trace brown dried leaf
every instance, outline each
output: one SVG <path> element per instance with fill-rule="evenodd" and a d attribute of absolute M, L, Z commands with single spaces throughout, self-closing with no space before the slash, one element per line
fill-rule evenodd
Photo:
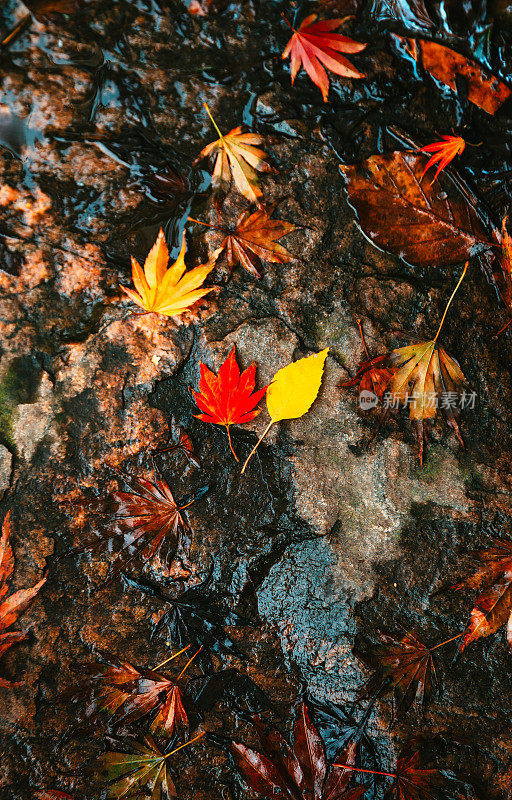
<path fill-rule="evenodd" d="M 511 90 L 494 76 L 485 71 L 479 64 L 452 50 L 435 42 L 418 39 L 401 39 L 401 41 L 406 42 L 408 50 L 414 59 L 421 62 L 423 66 L 434 78 L 450 87 L 453 91 L 457 92 L 457 78 L 465 80 L 468 99 L 473 103 L 488 113 L 493 115 L 511 95 Z"/>
<path fill-rule="evenodd" d="M 464 199 L 444 174 L 432 185 L 422 177 L 427 158 L 419 153 L 398 151 L 387 155 L 376 155 L 356 165 L 340 167 L 347 190 L 349 202 L 355 210 L 362 230 L 377 247 L 400 256 L 412 265 L 425 266 L 432 264 L 449 265 L 458 263 L 490 246 L 485 231 L 475 210 Z"/>

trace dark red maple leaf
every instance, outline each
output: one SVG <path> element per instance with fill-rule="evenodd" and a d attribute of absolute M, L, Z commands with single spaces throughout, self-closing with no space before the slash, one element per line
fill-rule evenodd
<path fill-rule="evenodd" d="M 236 460 L 238 459 L 232 445 L 230 431 L 230 425 L 247 423 L 256 417 L 260 411 L 257 406 L 267 390 L 267 386 L 255 391 L 255 375 L 257 366 L 255 362 L 241 373 L 237 363 L 235 344 L 220 369 L 217 376 L 201 361 L 200 370 L 199 392 L 191 391 L 198 406 L 203 413 L 195 416 L 204 421 L 226 427 L 230 448 Z"/>
<path fill-rule="evenodd" d="M 291 55 L 291 79 L 293 84 L 300 67 L 303 66 L 311 79 L 321 90 L 324 101 L 327 102 L 329 86 L 329 79 L 324 67 L 341 76 L 351 78 L 362 78 L 366 76 L 360 72 L 340 53 L 356 53 L 365 49 L 366 44 L 359 43 L 343 35 L 332 32 L 346 20 L 336 19 L 316 22 L 317 14 L 311 14 L 305 18 L 297 30 L 293 29 L 293 34 L 282 55 L 283 60 Z"/>
<path fill-rule="evenodd" d="M 80 669 L 88 676 L 76 686 L 64 693 L 64 697 L 74 700 L 86 699 L 85 716 L 90 721 L 95 721 L 99 712 L 105 712 L 120 722 L 130 723 L 149 715 L 152 719 L 150 729 L 153 734 L 171 736 L 176 728 L 188 735 L 188 717 L 183 704 L 182 692 L 178 683 L 200 650 L 191 657 L 176 678 L 172 679 L 161 673 L 161 667 L 188 650 L 187 646 L 153 669 L 146 669 L 133 666 L 129 662 L 116 659 L 108 655 L 104 655 L 105 663 L 85 664 Z"/>
<path fill-rule="evenodd" d="M 351 779 L 351 772 L 344 768 L 334 767 L 328 770 L 324 745 L 316 728 L 309 718 L 306 703 L 301 703 L 294 723 L 292 748 L 276 729 L 268 730 L 257 716 L 253 721 L 264 753 L 258 752 L 238 742 L 233 742 L 230 749 L 237 767 L 253 790 L 268 798 L 280 798 L 288 800 L 357 800 L 364 792 L 364 787 L 348 789 L 348 784 Z M 355 752 L 353 747 L 345 754 L 348 764 L 353 763 Z"/>
<path fill-rule="evenodd" d="M 440 795 L 435 793 L 446 782 L 440 770 L 421 768 L 420 752 L 416 752 L 411 755 L 407 754 L 401 754 L 398 759 L 393 783 L 386 795 L 385 800 L 433 800 Z"/>
<path fill-rule="evenodd" d="M 87 507 L 111 516 L 111 524 L 107 531 L 102 530 L 76 552 L 96 549 L 107 541 L 110 549 L 116 551 L 112 578 L 133 559 L 138 558 L 149 560 L 157 556 L 167 565 L 171 562 L 180 543 L 188 550 L 190 527 L 182 512 L 206 492 L 209 487 L 202 487 L 195 492 L 193 496 L 178 504 L 166 482 L 160 478 L 156 478 L 155 482 L 134 475 L 120 474 L 121 478 L 128 487 L 129 491 L 114 491 L 106 501 L 94 502 Z"/>
<path fill-rule="evenodd" d="M 9 511 L 4 519 L 2 527 L 2 534 L 0 538 L 0 658 L 13 645 L 22 641 L 26 638 L 26 633 L 18 631 L 8 631 L 11 625 L 15 623 L 20 615 L 24 611 L 46 581 L 46 576 L 29 589 L 21 589 L 6 597 L 14 569 L 14 556 L 9 540 L 12 528 Z M 0 677 L 0 686 L 8 688 L 17 685 Z"/>
<path fill-rule="evenodd" d="M 170 444 L 155 451 L 157 453 L 164 453 L 168 452 L 181 453 L 190 461 L 190 463 L 199 468 L 201 465 L 199 459 L 195 456 L 193 444 L 191 439 L 187 432 L 182 430 L 175 422 L 173 418 L 171 423 L 170 440 Z"/>
<path fill-rule="evenodd" d="M 472 642 L 496 632 L 503 624 L 507 623 L 506 636 L 512 650 L 512 541 L 495 539 L 491 548 L 479 552 L 478 557 L 482 565 L 474 574 L 453 587 L 458 590 L 465 587 L 476 589 L 480 592 L 471 611 L 470 620 L 460 645 L 460 653 L 464 650 L 466 646 Z"/>
<path fill-rule="evenodd" d="M 454 779 L 454 776 L 433 768 L 427 769 L 422 767 L 419 750 L 412 751 L 409 745 L 398 757 L 395 773 L 361 769 L 344 762 L 332 765 L 359 772 L 378 775 L 394 780 L 385 795 L 385 800 L 448 800 L 448 797 L 453 798 L 453 794 L 447 794 L 445 790 Z"/>
<path fill-rule="evenodd" d="M 363 392 L 372 392 L 381 402 L 385 391 L 393 375 L 393 370 L 389 368 L 389 358 L 386 354 L 372 358 L 371 357 L 367 347 L 360 319 L 357 319 L 358 326 L 364 350 L 367 358 L 361 362 L 356 373 L 353 378 L 340 384 L 344 388 L 348 388 L 359 384 L 359 395 L 361 396 Z"/>
<path fill-rule="evenodd" d="M 361 697 L 373 697 L 376 693 L 388 688 L 393 690 L 397 716 L 405 712 L 417 701 L 425 708 L 434 691 L 439 685 L 433 653 L 434 648 L 429 648 L 411 631 L 399 640 L 379 632 L 381 643 L 373 647 L 369 654 L 358 654 L 362 660 L 376 667 L 376 671 L 360 693 Z"/>

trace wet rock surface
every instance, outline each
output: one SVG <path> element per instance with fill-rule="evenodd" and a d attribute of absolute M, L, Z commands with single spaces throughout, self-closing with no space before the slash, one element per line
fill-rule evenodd
<path fill-rule="evenodd" d="M 509 115 L 490 117 L 454 94 L 422 80 L 398 58 L 392 36 L 363 9 L 351 35 L 370 44 L 357 63 L 369 75 L 363 83 L 332 79 L 329 106 L 303 73 L 293 89 L 280 55 L 287 39 L 280 3 L 234 3 L 219 11 L 204 3 L 194 16 L 182 4 L 146 0 L 108 4 L 88 0 L 71 15 L 33 19 L 1 53 L 0 111 L 0 490 L 14 517 L 15 588 L 35 583 L 48 567 L 48 582 L 21 620 L 31 635 L 1 661 L 7 677 L 24 679 L 15 690 L 0 689 L 4 750 L 0 772 L 1 798 L 24 800 L 37 788 L 58 788 L 79 796 L 100 796 L 83 766 L 105 749 L 108 724 L 75 731 L 76 706 L 55 699 L 76 677 L 72 668 L 105 650 L 134 664 L 155 665 L 169 656 L 171 640 L 155 630 L 163 604 L 138 590 L 133 582 L 151 579 L 173 597 L 202 582 L 248 624 L 226 626 L 241 655 L 218 652 L 191 668 L 191 675 L 235 666 L 268 697 L 267 715 L 289 733 L 292 708 L 305 692 L 318 701 L 351 704 L 368 673 L 353 652 L 381 630 L 399 634 L 415 628 L 429 645 L 462 631 L 471 605 L 467 595 L 433 594 L 470 564 L 467 553 L 510 531 L 512 426 L 509 334 L 494 335 L 507 318 L 478 264 L 473 264 L 443 333 L 443 346 L 458 359 L 478 398 L 463 420 L 464 451 L 442 423 L 434 428 L 424 465 L 419 466 L 410 427 L 404 415 L 387 422 L 366 449 L 378 420 L 359 411 L 354 395 L 339 388 L 364 356 L 355 321 L 362 318 L 372 355 L 401 344 L 400 331 L 424 340 L 432 337 L 459 269 L 416 269 L 376 250 L 361 234 L 344 196 L 337 166 L 397 145 L 385 130 L 396 124 L 423 142 L 436 129 L 466 124 L 487 146 L 467 154 L 467 175 L 474 179 L 485 160 L 490 164 L 478 188 L 498 222 L 511 195 L 507 171 Z M 129 254 L 143 261 L 161 225 L 176 257 L 188 215 L 216 223 L 207 173 L 190 166 L 202 147 L 214 137 L 202 104 L 206 101 L 224 132 L 244 121 L 265 135 L 276 173 L 263 178 L 266 201 L 280 200 L 278 216 L 298 226 L 285 243 L 298 260 L 288 266 L 266 264 L 259 282 L 237 267 L 230 278 L 221 261 L 212 276 L 219 289 L 195 311 L 175 321 L 153 315 L 133 316 L 118 287 L 130 284 Z M 507 779 L 492 777 L 512 760 L 509 697 L 512 660 L 502 632 L 475 644 L 453 665 L 450 649 L 440 652 L 445 688 L 424 719 L 413 711 L 391 728 L 388 697 L 376 704 L 368 726 L 385 765 L 411 736 L 428 735 L 436 763 L 478 782 L 490 798 L 508 797 Z M 217 370 L 234 343 L 242 366 L 258 361 L 260 386 L 289 361 L 330 346 L 321 393 L 310 415 L 275 426 L 242 476 L 227 447 L 225 430 L 199 422 L 189 387 L 198 385 L 200 360 Z M 112 552 L 68 553 L 102 525 L 86 508 L 118 486 L 118 471 L 152 478 L 157 468 L 180 500 L 207 483 L 210 491 L 186 511 L 192 532 L 190 554 L 172 564 L 131 562 L 116 580 L 108 582 Z M 242 709 L 227 696 L 203 717 L 208 740 L 177 755 L 172 768 L 182 800 L 249 798 L 225 749 L 230 737 L 252 742 L 248 720 L 259 704 L 249 700 Z M 501 27 L 482 57 L 501 76 L 510 50 L 509 9 L 501 3 Z M 190 434 L 202 466 L 197 469 L 176 453 L 155 454 L 168 440 L 171 419 Z M 189 222 L 187 263 L 202 263 L 218 242 Z M 243 460 L 265 426 L 263 416 L 232 432 L 234 446 Z M 0 29 L 4 36 L 27 14 L 23 3 L 10 0 L 0 9 Z M 191 189 L 180 195 L 162 193 L 162 176 L 183 172 Z M 234 220 L 247 204 L 234 192 L 224 203 L 223 216 Z M 383 784 L 371 796 L 383 797 Z"/>

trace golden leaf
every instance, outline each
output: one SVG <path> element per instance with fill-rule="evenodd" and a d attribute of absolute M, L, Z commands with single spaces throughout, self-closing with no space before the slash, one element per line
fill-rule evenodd
<path fill-rule="evenodd" d="M 146 311 L 158 313 L 170 317 L 179 315 L 212 290 L 211 288 L 201 288 L 207 276 L 212 270 L 219 251 L 215 252 L 208 263 L 197 267 L 187 272 L 184 258 L 186 247 L 184 233 L 180 252 L 176 262 L 168 268 L 169 253 L 162 228 L 155 243 L 146 259 L 143 270 L 138 262 L 132 256 L 132 276 L 135 290 L 121 287 L 123 292 L 135 303 Z"/>
<path fill-rule="evenodd" d="M 257 146 L 263 143 L 262 135 L 244 131 L 240 125 L 225 135 L 221 133 L 214 120 L 206 103 L 205 107 L 215 128 L 219 135 L 219 139 L 208 145 L 203 149 L 194 163 L 208 156 L 216 155 L 215 165 L 212 177 L 212 187 L 215 195 L 227 194 L 232 178 L 240 193 L 251 202 L 258 203 L 262 195 L 258 182 L 258 172 L 268 172 L 273 171 L 271 166 L 266 162 L 267 154 Z"/>
<path fill-rule="evenodd" d="M 258 446 L 272 425 L 280 420 L 298 418 L 307 413 L 317 396 L 320 388 L 325 362 L 329 348 L 327 348 L 318 353 L 291 363 L 277 372 L 267 390 L 266 398 L 267 408 L 271 419 L 255 446 L 249 455 L 242 469 L 243 474 L 250 459 Z"/>

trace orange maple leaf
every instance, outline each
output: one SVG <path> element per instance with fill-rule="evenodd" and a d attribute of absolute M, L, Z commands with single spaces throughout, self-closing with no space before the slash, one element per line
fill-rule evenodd
<path fill-rule="evenodd" d="M 256 407 L 266 392 L 267 386 L 254 392 L 255 384 L 256 363 L 251 364 L 248 368 L 241 373 L 236 360 L 235 345 L 220 368 L 217 376 L 201 361 L 200 370 L 199 392 L 192 390 L 194 398 L 199 408 L 203 413 L 195 416 L 203 421 L 225 426 L 227 431 L 230 448 L 236 460 L 238 459 L 232 445 L 230 431 L 230 425 L 247 423 L 256 417 L 260 412 Z"/>
<path fill-rule="evenodd" d="M 257 146 L 263 143 L 263 137 L 258 134 L 244 131 L 241 125 L 223 135 L 217 125 L 206 103 L 203 104 L 220 138 L 206 146 L 195 160 L 194 164 L 206 157 L 216 155 L 214 170 L 212 177 L 212 188 L 216 196 L 226 194 L 230 186 L 232 177 L 236 186 L 243 196 L 253 203 L 259 203 L 262 193 L 258 183 L 258 172 L 273 172 L 273 168 L 266 162 L 267 154 Z"/>
<path fill-rule="evenodd" d="M 431 153 L 433 154 L 428 161 L 422 174 L 420 180 L 422 180 L 427 171 L 435 164 L 439 162 L 437 169 L 431 184 L 434 182 L 440 173 L 456 156 L 464 151 L 466 143 L 461 136 L 443 135 L 441 140 L 427 145 L 419 149 L 419 151 L 427 154 Z"/>
<path fill-rule="evenodd" d="M 6 631 L 17 620 L 20 614 L 24 611 L 46 581 L 46 576 L 29 589 L 20 589 L 8 597 L 5 597 L 9 589 L 9 585 L 14 569 L 14 556 L 9 540 L 11 531 L 10 512 L 7 513 L 2 526 L 2 534 L 0 538 L 0 657 L 13 645 L 22 641 L 26 638 L 26 633 L 17 631 Z M 17 685 L 0 678 L 0 686 L 9 687 Z"/>
<path fill-rule="evenodd" d="M 155 243 L 145 261 L 144 270 L 132 256 L 132 275 L 135 291 L 121 286 L 123 292 L 135 303 L 147 312 L 153 312 L 168 316 L 178 316 L 184 312 L 198 300 L 210 292 L 213 288 L 200 288 L 213 268 L 220 251 L 216 252 L 210 261 L 187 272 L 184 258 L 186 247 L 184 234 L 180 253 L 175 263 L 167 269 L 169 253 L 162 228 Z"/>
<path fill-rule="evenodd" d="M 315 22 L 317 15 L 311 14 L 305 18 L 297 30 L 291 28 L 294 32 L 282 55 L 283 60 L 291 54 L 291 79 L 293 84 L 300 67 L 303 66 L 311 79 L 321 90 L 324 101 L 327 102 L 329 86 L 329 79 L 323 66 L 342 77 L 353 78 L 362 78 L 366 75 L 358 71 L 341 53 L 356 53 L 365 49 L 366 44 L 359 43 L 343 35 L 331 32 L 342 24 L 347 18 L 337 19 Z"/>

